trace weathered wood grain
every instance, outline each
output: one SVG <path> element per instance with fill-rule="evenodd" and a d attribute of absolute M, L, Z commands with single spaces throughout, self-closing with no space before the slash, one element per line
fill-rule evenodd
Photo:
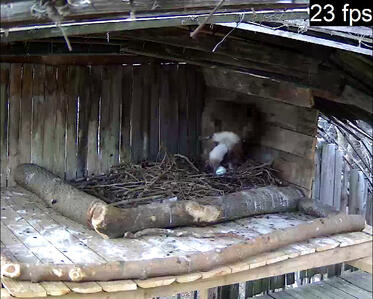
<path fill-rule="evenodd" d="M 9 122 L 8 120 L 9 128 L 9 143 L 8 162 L 9 174 L 8 185 L 13 186 L 15 183 L 13 177 L 14 168 L 18 165 L 20 157 L 19 141 L 20 123 L 20 114 L 21 106 L 20 108 L 22 86 L 21 82 L 22 76 L 22 64 L 11 64 L 10 73 L 10 85 L 9 90 L 10 94 L 9 101 Z"/>
<path fill-rule="evenodd" d="M 227 89 L 246 94 L 279 101 L 302 107 L 313 107 L 313 98 L 310 89 L 297 86 L 293 83 L 282 81 L 282 82 L 249 74 L 246 73 L 208 68 L 203 68 L 203 73 L 207 86 Z"/>
<path fill-rule="evenodd" d="M 43 153 L 44 122 L 44 119 L 47 109 L 45 101 L 45 89 L 44 85 L 45 79 L 45 65 L 41 64 L 34 65 L 33 92 L 32 96 L 33 100 L 33 112 L 32 110 L 33 118 L 32 128 L 31 147 L 31 162 L 40 165 L 44 166 Z"/>
<path fill-rule="evenodd" d="M 68 77 L 68 67 L 63 65 L 56 68 L 57 72 L 57 83 L 56 106 L 56 110 L 53 112 L 56 114 L 55 129 L 55 135 L 54 170 L 55 174 L 63 178 L 65 177 L 65 145 L 66 127 L 66 123 L 68 91 L 68 85 L 71 84 Z"/>
<path fill-rule="evenodd" d="M 45 75 L 46 75 L 45 90 L 45 104 L 46 106 L 44 112 L 44 122 L 43 151 L 43 162 L 46 168 L 53 172 L 56 172 L 55 155 L 57 147 L 56 138 L 56 113 L 58 101 L 59 101 L 57 93 L 57 77 L 56 79 L 57 68 L 54 66 L 46 66 Z"/>
<path fill-rule="evenodd" d="M 10 65 L 7 63 L 1 63 L 0 66 L 0 110 L 0 143 L 1 149 L 0 153 L 1 165 L 1 182 L 0 187 L 6 187 L 8 178 L 8 115 L 9 109 L 8 111 L 9 93 L 9 77 Z"/>
<path fill-rule="evenodd" d="M 144 93 L 141 67 L 137 66 L 134 66 L 133 71 L 133 91 L 132 95 L 131 116 L 131 159 L 135 162 L 139 162 L 143 157 L 143 138 L 142 121 L 143 99 Z"/>
<path fill-rule="evenodd" d="M 31 158 L 31 136 L 32 114 L 32 93 L 33 71 L 33 65 L 29 64 L 23 64 L 22 85 L 20 109 L 19 137 L 20 139 L 19 143 L 20 149 L 19 147 L 20 152 L 19 163 L 25 163 L 30 162 Z"/>
<path fill-rule="evenodd" d="M 333 206 L 334 191 L 335 163 L 335 156 L 336 148 L 335 144 L 324 144 L 322 150 L 321 171 L 320 194 L 320 201 L 325 204 Z"/>
<path fill-rule="evenodd" d="M 102 66 L 93 66 L 90 73 L 89 96 L 89 105 L 83 108 L 89 110 L 88 120 L 88 126 L 87 157 L 87 172 L 88 176 L 90 175 L 97 174 L 99 170 L 99 158 L 98 149 L 99 140 L 98 138 L 100 102 L 101 100 L 101 94 Z"/>
<path fill-rule="evenodd" d="M 78 91 L 79 96 L 78 101 L 78 124 L 77 133 L 78 137 L 77 144 L 77 167 L 76 171 L 78 179 L 80 177 L 86 176 L 87 172 L 87 161 L 88 139 L 89 110 L 90 104 L 90 90 L 89 86 L 93 83 L 90 79 L 89 73 L 89 69 L 86 67 L 80 67 L 78 70 L 79 78 L 80 78 L 79 82 Z"/>
<path fill-rule="evenodd" d="M 77 163 L 77 118 L 78 112 L 77 108 L 79 95 L 78 92 L 80 78 L 79 76 L 78 67 L 74 66 L 69 66 L 68 72 L 69 82 L 67 104 L 67 113 L 66 120 L 67 124 L 66 137 L 66 164 L 65 168 L 66 174 L 66 179 L 72 179 L 76 178 Z"/>
<path fill-rule="evenodd" d="M 160 143 L 159 141 L 160 133 L 159 129 L 160 129 L 159 103 L 159 99 L 161 84 L 160 75 L 161 77 L 161 67 L 153 64 L 151 68 L 150 73 L 147 77 L 151 82 L 150 93 L 150 128 L 149 135 L 150 133 L 149 148 L 149 158 L 152 160 L 156 160 L 158 156 Z"/>
<path fill-rule="evenodd" d="M 131 112 L 133 85 L 133 65 L 127 65 L 122 67 L 122 102 L 121 123 L 120 156 L 120 162 L 130 160 L 131 154 L 131 130 L 130 126 L 131 120 Z"/>

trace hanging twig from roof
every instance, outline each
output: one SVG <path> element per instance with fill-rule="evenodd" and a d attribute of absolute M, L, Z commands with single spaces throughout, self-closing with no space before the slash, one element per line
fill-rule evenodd
<path fill-rule="evenodd" d="M 223 38 L 221 41 L 216 44 L 212 51 L 213 52 L 215 52 L 218 47 L 219 47 L 221 43 L 222 44 L 229 35 L 240 25 L 244 18 L 245 14 L 242 14 L 241 17 L 240 21 L 237 23 L 236 27 L 232 28 Z"/>
<path fill-rule="evenodd" d="M 69 6 L 68 2 L 63 0 L 58 2 L 49 0 L 41 0 L 31 6 L 31 14 L 37 18 L 41 18 L 46 17 L 55 22 L 56 27 L 60 29 L 63 36 L 65 40 L 67 47 L 71 53 L 72 49 L 70 42 L 66 33 L 61 26 L 61 21 L 64 16 L 68 14 Z"/>
<path fill-rule="evenodd" d="M 191 31 L 190 37 L 195 38 L 195 37 L 206 23 L 210 20 L 212 16 L 220 7 L 224 2 L 226 0 L 221 0 L 218 4 L 210 13 L 206 19 L 192 32 Z"/>

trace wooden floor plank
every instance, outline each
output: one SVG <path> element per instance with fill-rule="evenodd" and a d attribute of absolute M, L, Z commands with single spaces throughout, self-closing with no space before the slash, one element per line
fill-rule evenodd
<path fill-rule="evenodd" d="M 1 277 L 1 281 L 4 286 L 12 296 L 19 297 L 31 298 L 34 297 L 46 297 L 47 293 L 45 289 L 38 283 L 34 283 L 27 281 L 19 281 L 11 279 L 6 277 Z"/>
<path fill-rule="evenodd" d="M 349 282 L 342 279 L 343 278 L 336 277 L 330 280 L 324 280 L 325 283 L 330 285 L 330 286 L 335 288 L 348 294 L 360 299 L 371 299 L 373 294 L 369 292 L 354 285 Z"/>
<path fill-rule="evenodd" d="M 51 281 L 47 281 L 43 282 L 40 282 L 40 284 L 46 291 L 48 295 L 53 296 L 59 296 L 67 294 L 71 292 L 70 288 L 66 286 L 67 285 L 63 282 L 55 281 L 57 282 Z"/>
<path fill-rule="evenodd" d="M 130 280 L 119 280 L 115 281 L 103 281 L 97 282 L 102 288 L 103 291 L 108 292 L 128 291 L 136 290 L 137 289 L 137 285 L 134 281 Z"/>
<path fill-rule="evenodd" d="M 345 273 L 340 277 L 344 280 L 349 282 L 354 285 L 367 291 L 372 293 L 372 275 L 361 271 L 357 272 Z"/>
<path fill-rule="evenodd" d="M 102 287 L 98 284 L 95 282 L 65 282 L 65 283 L 73 292 L 78 293 L 84 294 L 97 293 L 101 291 L 102 291 Z"/>

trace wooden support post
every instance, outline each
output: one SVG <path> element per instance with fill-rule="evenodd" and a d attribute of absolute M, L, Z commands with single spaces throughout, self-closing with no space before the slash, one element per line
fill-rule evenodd
<path fill-rule="evenodd" d="M 328 205 L 333 206 L 334 190 L 334 185 L 335 163 L 335 154 L 336 148 L 335 144 L 325 144 L 322 149 L 321 175 L 320 198 L 321 202 Z"/>
<path fill-rule="evenodd" d="M 364 197 L 365 193 L 365 187 L 366 181 L 365 183 L 364 175 L 361 171 L 354 169 L 352 171 L 351 169 L 350 186 L 349 209 L 349 214 L 355 214 L 364 215 L 365 217 L 366 207 L 366 198 Z"/>

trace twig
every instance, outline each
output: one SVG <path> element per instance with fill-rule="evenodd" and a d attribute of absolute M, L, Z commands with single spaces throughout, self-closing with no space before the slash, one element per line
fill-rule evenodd
<path fill-rule="evenodd" d="M 245 14 L 242 14 L 241 17 L 240 21 L 237 23 L 236 27 L 232 28 L 223 38 L 221 41 L 216 44 L 212 51 L 213 52 L 215 52 L 218 47 L 219 47 L 221 43 L 222 44 L 229 35 L 240 25 L 244 18 Z"/>
<path fill-rule="evenodd" d="M 175 157 L 178 157 L 183 159 L 187 161 L 189 164 L 195 171 L 200 172 L 198 168 L 185 156 L 180 154 L 174 154 Z"/>
<path fill-rule="evenodd" d="M 217 11 L 224 2 L 226 0 L 221 0 L 218 4 L 210 13 L 204 21 L 192 32 L 191 32 L 190 36 L 191 38 L 195 38 L 195 37 L 203 27 L 211 18 L 213 14 Z"/>

